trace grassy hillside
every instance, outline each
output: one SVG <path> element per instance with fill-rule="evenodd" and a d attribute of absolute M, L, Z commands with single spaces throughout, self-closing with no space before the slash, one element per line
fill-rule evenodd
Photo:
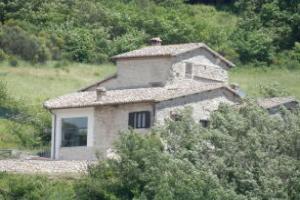
<path fill-rule="evenodd" d="M 49 132 L 45 133 L 44 130 L 50 128 L 50 115 L 46 110 L 42 108 L 42 103 L 48 98 L 58 96 L 66 93 L 75 91 L 78 89 L 115 72 L 116 68 L 111 64 L 101 65 L 71 64 L 65 65 L 57 63 L 49 63 L 46 65 L 40 65 L 32 66 L 27 63 L 20 63 L 18 67 L 11 67 L 6 63 L 0 64 L 0 80 L 6 81 L 9 96 L 16 100 L 17 104 L 12 104 L 12 106 L 17 108 L 23 117 L 15 119 L 0 118 L 0 147 L 5 148 L 38 148 L 44 142 L 49 141 Z M 238 84 L 251 96 L 258 96 L 259 85 L 268 85 L 274 83 L 278 83 L 290 93 L 300 99 L 300 78 L 300 70 L 296 70 L 290 71 L 285 69 L 273 68 L 237 68 L 230 71 L 230 81 Z"/>
<path fill-rule="evenodd" d="M 98 66 L 100 65 L 74 64 L 67 64 L 67 66 L 58 68 L 58 63 L 49 63 L 46 65 L 42 65 L 32 66 L 26 63 L 21 63 L 19 67 L 10 67 L 5 63 L 0 64 L 0 79 L 6 81 L 9 94 L 18 99 L 22 99 L 29 103 L 34 105 L 41 104 L 45 99 L 74 91 L 106 76 L 114 72 L 116 67 L 110 64 Z"/>
<path fill-rule="evenodd" d="M 269 84 L 277 83 L 291 95 L 296 97 L 300 100 L 300 70 L 292 70 L 276 68 L 237 68 L 230 71 L 230 81 L 239 84 L 243 90 L 245 90 L 249 95 L 254 96 L 258 96 L 259 86 L 262 85 L 271 85 Z"/>
<path fill-rule="evenodd" d="M 30 66 L 29 64 L 25 63 L 20 64 L 20 67 L 10 67 L 4 63 L 0 65 L 0 79 L 7 82 L 8 92 L 14 97 L 19 99 L 21 98 L 30 104 L 41 105 L 44 100 L 48 98 L 53 97 L 69 92 L 75 91 L 78 89 L 115 72 L 115 66 L 111 64 L 101 65 L 73 64 L 69 64 L 63 68 L 54 68 L 55 63 L 50 63 L 46 65 L 38 66 Z M 300 78 L 300 70 L 291 70 L 275 68 L 237 68 L 230 71 L 230 81 L 238 84 L 250 95 L 257 96 L 258 94 L 259 85 L 265 85 L 277 82 L 284 88 L 293 95 L 300 98 Z"/>

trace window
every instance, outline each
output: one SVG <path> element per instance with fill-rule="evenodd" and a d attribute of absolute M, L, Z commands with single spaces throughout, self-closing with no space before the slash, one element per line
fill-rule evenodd
<path fill-rule="evenodd" d="M 186 63 L 185 70 L 185 77 L 188 78 L 192 78 L 193 70 L 193 64 L 191 63 Z"/>
<path fill-rule="evenodd" d="M 150 128 L 150 112 L 148 111 L 142 111 L 140 112 L 133 112 L 129 113 L 129 115 L 128 126 L 134 128 L 138 129 L 141 128 Z"/>
<path fill-rule="evenodd" d="M 88 120 L 87 117 L 80 117 L 76 118 L 66 118 L 62 119 L 62 147 L 81 146 L 86 146 L 87 144 L 87 124 Z"/>
<path fill-rule="evenodd" d="M 207 120 L 200 120 L 200 124 L 201 124 L 203 128 L 208 128 L 209 126 L 209 121 Z"/>

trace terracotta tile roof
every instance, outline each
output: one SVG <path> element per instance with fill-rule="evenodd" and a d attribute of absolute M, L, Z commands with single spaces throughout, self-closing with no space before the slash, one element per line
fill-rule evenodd
<path fill-rule="evenodd" d="M 200 48 L 203 48 L 207 50 L 226 63 L 231 67 L 235 66 L 234 64 L 215 51 L 213 50 L 203 43 L 187 43 L 185 44 L 164 45 L 150 46 L 144 47 L 140 49 L 135 50 L 121 54 L 111 57 L 114 59 L 119 59 L 134 58 L 145 57 L 166 56 L 176 56 L 180 54 Z"/>
<path fill-rule="evenodd" d="M 274 108 L 275 107 L 286 104 L 287 103 L 294 102 L 298 102 L 294 97 L 290 97 L 290 96 L 288 97 L 276 97 L 272 98 L 260 99 L 257 101 L 260 106 L 266 109 Z"/>
<path fill-rule="evenodd" d="M 149 102 L 157 102 L 175 98 L 194 94 L 216 89 L 221 88 L 225 88 L 228 90 L 233 91 L 223 84 L 216 83 L 212 84 L 195 84 L 195 81 L 186 81 L 183 83 L 174 84 L 164 87 L 141 88 L 135 89 L 109 90 L 98 100 L 97 99 L 96 91 L 77 92 L 58 97 L 47 101 L 44 104 L 45 107 L 49 109 L 69 108 L 84 107 L 102 105 L 124 104 L 128 103 Z"/>

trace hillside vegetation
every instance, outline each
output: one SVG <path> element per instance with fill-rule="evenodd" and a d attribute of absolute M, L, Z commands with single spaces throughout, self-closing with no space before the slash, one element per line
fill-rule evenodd
<path fill-rule="evenodd" d="M 115 72 L 116 68 L 112 64 L 100 65 L 94 65 L 70 63 L 49 63 L 46 65 L 38 65 L 33 66 L 25 62 L 21 62 L 18 67 L 12 67 L 7 63 L 0 64 L 0 76 L 6 91 L 6 97 L 0 107 L 0 146 L 3 148 L 38 148 L 48 143 L 50 135 L 50 113 L 45 110 L 42 106 L 43 102 L 49 98 L 58 96 L 66 93 L 75 91 L 91 83 Z M 300 98 L 300 70 L 292 70 L 276 68 L 254 68 L 248 67 L 246 68 L 238 68 L 230 70 L 230 82 L 236 83 L 240 84 L 241 88 L 250 96 L 261 96 L 260 91 L 261 86 L 271 87 L 275 84 L 279 84 L 282 89 L 286 91 L 288 95 L 292 95 Z"/>
<path fill-rule="evenodd" d="M 44 62 L 48 60 L 60 60 L 65 59 L 79 62 L 100 63 L 108 61 L 110 56 L 146 45 L 150 37 L 160 36 L 166 44 L 193 42 L 204 42 L 236 62 L 262 64 L 288 65 L 292 67 L 299 67 L 300 55 L 299 32 L 300 22 L 299 1 L 258 0 L 235 0 L 225 1 L 203 0 L 112 0 L 0 0 L 0 20 L 2 24 L 0 28 L 0 59 L 7 58 L 13 60 L 17 57 L 33 62 Z M 201 5 L 196 3 L 206 3 L 217 6 L 217 10 L 214 6 Z"/>
<path fill-rule="evenodd" d="M 0 173 L 0 198 L 10 200 L 18 199 L 35 200 L 44 199 L 117 200 L 143 199 L 180 200 L 184 199 L 193 200 L 254 200 L 259 199 L 298 200 L 300 192 L 300 173 L 299 169 L 300 159 L 299 145 L 300 135 L 300 110 L 290 111 L 282 109 L 279 116 L 270 116 L 267 112 L 250 101 L 246 101 L 243 108 L 237 109 L 231 106 L 221 105 L 219 110 L 213 113 L 210 126 L 206 128 L 201 127 L 191 116 L 191 109 L 186 109 L 181 114 L 182 118 L 178 121 L 169 120 L 162 126 L 154 127 L 150 134 L 142 134 L 131 131 L 123 133 L 115 145 L 116 155 L 114 159 L 102 159 L 95 165 L 89 167 L 88 173 L 75 180 L 71 180 L 58 178 L 52 179 L 46 177 L 36 176 L 13 175 Z"/>

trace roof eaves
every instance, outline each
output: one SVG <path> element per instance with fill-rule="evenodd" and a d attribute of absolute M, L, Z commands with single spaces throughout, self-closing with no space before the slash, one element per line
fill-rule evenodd
<path fill-rule="evenodd" d="M 156 101 L 152 100 L 138 100 L 136 101 L 120 102 L 105 103 L 93 102 L 88 104 L 82 105 L 66 106 L 50 107 L 49 107 L 44 104 L 43 103 L 43 107 L 47 109 L 48 110 L 62 109 L 77 108 L 83 108 L 99 106 L 107 106 L 122 105 L 127 104 L 144 103 L 153 103 Z"/>
<path fill-rule="evenodd" d="M 236 65 L 230 61 L 228 60 L 220 54 L 212 49 L 206 45 L 202 43 L 201 46 L 203 48 L 204 48 L 213 54 L 224 62 L 230 67 L 235 67 Z"/>
<path fill-rule="evenodd" d="M 84 87 L 78 90 L 78 92 L 82 92 L 87 90 L 88 89 L 97 85 L 105 82 L 112 79 L 117 77 L 117 73 L 110 75 L 103 79 L 94 83 Z"/>
<path fill-rule="evenodd" d="M 118 60 L 131 59 L 135 59 L 150 58 L 156 58 L 167 57 L 171 57 L 174 55 L 170 54 L 164 54 L 160 55 L 149 55 L 133 56 L 117 56 L 119 55 L 111 57 L 113 61 L 114 60 Z"/>

